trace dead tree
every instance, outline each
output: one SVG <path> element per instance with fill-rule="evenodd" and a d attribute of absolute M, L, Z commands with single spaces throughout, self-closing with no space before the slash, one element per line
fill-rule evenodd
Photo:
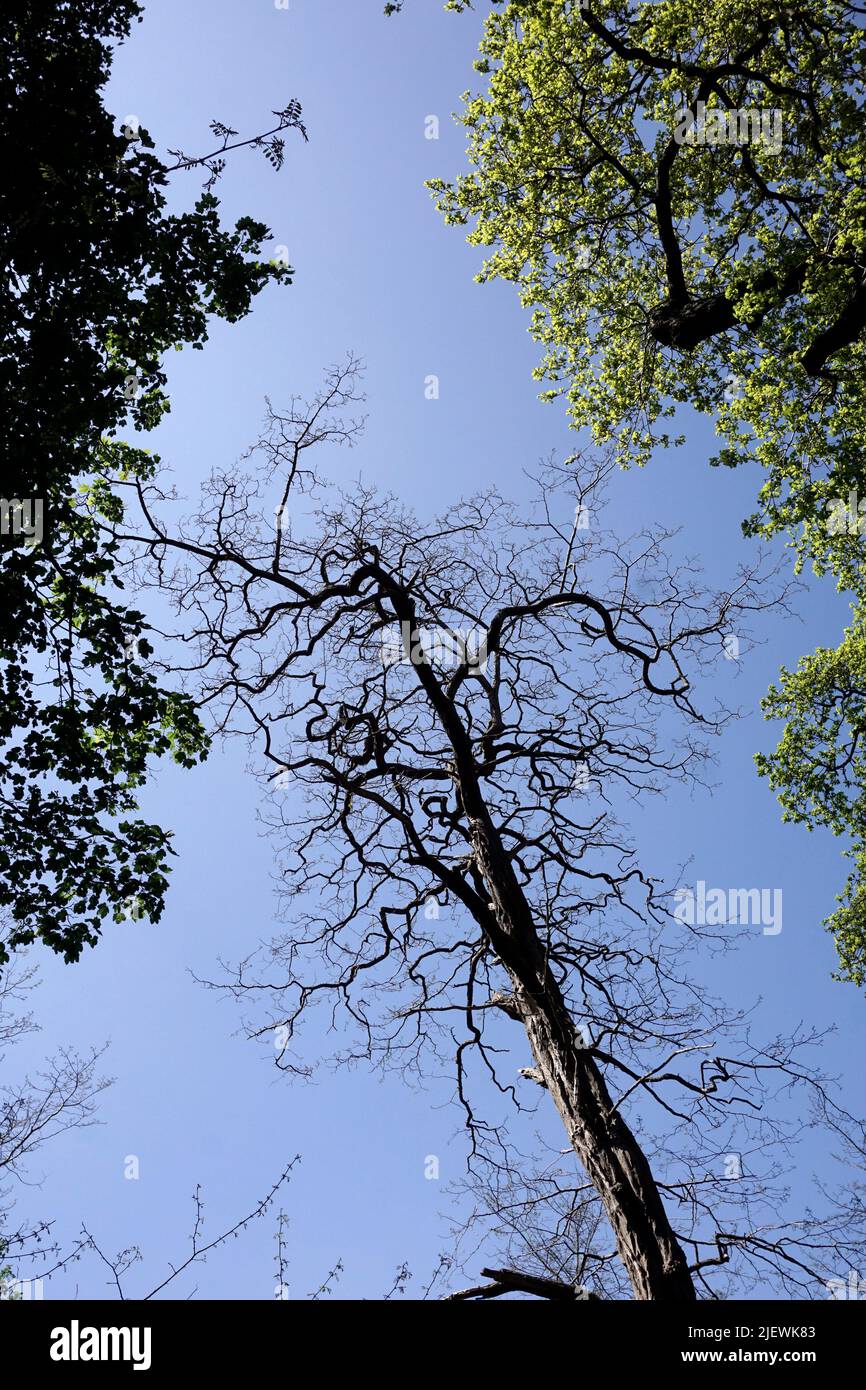
<path fill-rule="evenodd" d="M 9 965 L 0 974 L 0 1185 L 0 1214 L 15 1183 L 25 1183 L 28 1166 L 43 1147 L 68 1130 L 84 1128 L 97 1123 L 95 1115 L 98 1095 L 111 1083 L 97 1073 L 105 1047 L 97 1048 L 82 1056 L 70 1048 L 63 1048 L 43 1062 L 40 1071 L 12 1079 L 9 1071 L 8 1050 L 28 1035 L 40 1030 L 26 1006 L 28 997 L 37 986 L 36 969 L 20 961 Z"/>
<path fill-rule="evenodd" d="M 128 1297 L 124 1281 L 130 1270 L 143 1259 L 139 1246 L 131 1246 L 115 1255 L 107 1254 L 84 1223 L 78 1238 L 62 1249 L 49 1219 L 9 1224 L 16 1211 L 16 1187 L 37 1185 L 32 1165 L 42 1149 L 70 1129 L 81 1129 L 97 1124 L 98 1096 L 112 1082 L 97 1072 L 105 1047 L 93 1049 L 83 1056 L 67 1048 L 44 1061 L 39 1072 L 12 1078 L 8 1072 L 8 1049 L 41 1029 L 27 1006 L 32 991 L 38 987 L 38 971 L 19 954 L 0 973 L 0 1301 L 20 1299 L 22 1280 L 49 1281 L 90 1255 L 109 1271 L 109 1284 L 120 1299 Z M 202 1193 L 198 1185 L 193 1197 L 195 1215 L 189 1239 L 189 1248 L 149 1290 L 137 1296 L 144 1301 L 154 1298 L 195 1265 L 267 1214 L 301 1159 L 296 1155 L 284 1168 L 281 1175 L 252 1210 L 215 1236 L 205 1234 Z"/>
<path fill-rule="evenodd" d="M 20 957 L 0 971 L 0 1258 L 0 1267 L 7 1275 L 0 1278 L 0 1300 L 5 1298 L 9 1273 L 21 1263 L 56 1251 L 50 1239 L 51 1223 L 41 1220 L 11 1225 L 18 1188 L 34 1186 L 33 1163 L 42 1149 L 68 1130 L 85 1128 L 96 1123 L 97 1098 L 110 1082 L 97 1071 L 106 1048 L 92 1048 L 85 1056 L 67 1047 L 44 1059 L 38 1072 L 14 1074 L 10 1068 L 10 1050 L 27 1036 L 41 1031 L 27 1003 L 38 983 L 36 969 Z M 0 938 L 8 924 L 0 923 Z"/>
<path fill-rule="evenodd" d="M 197 516 L 176 525 L 164 520 L 166 493 L 154 484 L 136 484 L 143 530 L 119 532 L 183 616 L 181 667 L 222 730 L 254 735 L 273 784 L 289 929 L 270 951 L 271 1024 L 281 1029 L 281 1066 L 302 1069 L 295 1047 L 300 1019 L 317 1002 L 343 1007 L 361 1039 L 343 1055 L 415 1067 L 440 1042 L 453 1047 L 457 1092 L 474 1145 L 487 1135 L 468 1091 L 475 1065 L 520 1105 L 514 1083 L 500 1076 L 504 1032 L 520 1024 L 539 1080 L 599 1201 L 635 1299 L 692 1301 L 704 1255 L 708 1196 L 693 1187 L 701 1164 L 718 1160 L 731 1125 L 768 1124 L 760 1097 L 767 1073 L 809 1086 L 794 1044 L 763 1049 L 743 1039 L 730 1051 L 740 1022 L 688 985 L 681 954 L 697 936 L 708 950 L 724 932 L 683 926 L 672 914 L 670 890 L 645 873 L 620 821 L 630 798 L 657 795 L 671 778 L 702 778 L 707 740 L 729 717 L 718 705 L 701 708 L 694 683 L 723 667 L 724 638 L 734 631 L 743 644 L 751 617 L 786 597 L 759 564 L 720 593 L 703 593 L 692 562 L 673 564 L 670 534 L 656 528 L 617 544 L 597 526 L 604 466 L 549 467 L 539 480 L 536 511 L 522 516 L 495 491 L 479 492 L 429 524 L 364 485 L 329 492 L 316 475 L 311 451 L 356 438 L 357 363 L 349 359 L 312 402 L 270 412 L 255 472 L 214 474 Z M 654 1106 L 670 1130 L 654 1141 L 659 1173 L 625 1113 L 645 1124 Z M 247 961 L 230 982 L 239 995 L 266 993 Z M 678 1130 L 699 1136 L 689 1172 L 675 1147 Z"/>

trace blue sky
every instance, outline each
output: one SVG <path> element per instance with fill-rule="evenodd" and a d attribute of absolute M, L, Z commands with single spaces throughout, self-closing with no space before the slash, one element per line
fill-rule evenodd
<path fill-rule="evenodd" d="M 288 136 L 285 169 L 277 176 L 255 151 L 234 155 L 219 187 L 226 220 L 248 213 L 267 222 L 297 271 L 293 287 L 268 289 L 241 325 L 216 325 L 204 352 L 177 354 L 169 364 L 172 413 L 151 439 L 190 498 L 211 466 L 232 464 L 257 435 L 266 394 L 275 402 L 315 389 L 323 367 L 353 348 L 367 362 L 368 428 L 359 447 L 332 460 L 331 473 L 345 480 L 362 473 L 425 513 L 493 480 L 518 497 L 526 490 L 522 472 L 554 449 L 566 455 L 576 444 L 559 405 L 540 405 L 531 373 L 537 354 L 513 290 L 473 283 L 480 256 L 436 214 L 423 181 L 462 168 L 464 136 L 449 117 L 469 84 L 479 15 L 444 15 L 437 0 L 414 0 L 403 15 L 385 21 L 380 0 L 292 0 L 286 11 L 265 0 L 149 0 L 144 21 L 118 53 L 107 101 L 119 121 L 136 114 L 160 149 L 207 150 L 211 117 L 251 134 L 292 97 L 302 102 L 311 142 Z M 192 774 L 161 766 L 146 796 L 145 811 L 176 831 L 177 862 L 164 921 L 108 928 L 100 946 L 73 968 L 44 957 L 36 1012 L 44 1030 L 27 1059 L 62 1043 L 111 1042 L 106 1068 L 118 1078 L 101 1103 L 102 1126 L 61 1137 L 33 1168 L 41 1184 L 20 1194 L 20 1212 L 56 1220 L 55 1234 L 67 1244 L 83 1220 L 107 1250 L 140 1244 L 146 1263 L 132 1294 L 162 1278 L 167 1261 L 185 1257 L 194 1184 L 202 1184 L 212 1234 L 250 1210 L 296 1151 L 304 1159 L 286 1193 L 290 1293 L 301 1298 L 316 1288 L 339 1257 L 346 1267 L 337 1295 L 380 1297 L 405 1259 L 422 1287 L 448 1242 L 448 1180 L 461 1177 L 464 1145 L 447 1075 L 421 1090 L 359 1070 L 320 1074 L 312 1084 L 292 1083 L 271 1065 L 267 1049 L 244 1040 L 236 1008 L 192 979 L 217 974 L 216 958 L 239 959 L 274 932 L 273 849 L 257 821 L 260 793 L 240 745 L 231 745 Z M 643 863 L 660 876 L 691 857 L 693 876 L 713 884 L 782 886 L 785 927 L 779 936 L 752 935 L 738 954 L 712 964 L 711 984 L 734 1005 L 761 998 L 762 1032 L 837 1025 L 823 1058 L 856 1108 L 866 1009 L 854 988 L 831 983 L 834 947 L 820 925 L 844 876 L 837 843 L 781 824 L 773 798 L 751 769 L 754 750 L 772 745 L 773 734 L 754 713 L 725 734 L 713 794 L 677 793 L 637 821 Z M 687 445 L 614 482 L 607 522 L 626 531 L 655 522 L 685 527 L 684 550 L 700 555 L 712 581 L 723 581 L 754 549 L 739 532 L 759 484 L 755 474 L 709 469 L 712 432 L 689 417 Z M 801 621 L 767 620 L 763 645 L 722 676 L 724 695 L 752 711 L 778 668 L 820 643 L 836 645 L 846 608 L 825 584 L 797 600 Z M 195 1270 L 179 1291 L 236 1300 L 273 1297 L 276 1220 L 268 1217 Z M 108 1296 L 104 1271 L 91 1258 L 51 1284 L 46 1295 Z M 186 173 L 173 184 L 180 201 L 192 201 L 201 181 Z M 818 1147 L 808 1149 L 794 1180 L 805 1189 Z M 425 1180 L 425 1157 L 440 1157 L 440 1181 Z M 440 399 L 425 400 L 424 380 L 439 375 Z M 130 1153 L 141 1161 L 138 1181 L 123 1178 Z M 424 138 L 429 115 L 440 118 L 439 140 Z"/>

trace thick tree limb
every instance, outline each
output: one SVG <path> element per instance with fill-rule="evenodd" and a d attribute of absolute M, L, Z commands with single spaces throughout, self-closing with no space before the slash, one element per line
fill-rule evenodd
<path fill-rule="evenodd" d="M 723 292 L 715 295 L 689 298 L 684 304 L 669 300 L 657 306 L 650 315 L 650 332 L 653 340 L 662 345 L 690 352 L 701 343 L 735 327 L 739 322 L 746 322 L 751 327 L 757 327 L 765 315 L 761 313 L 746 321 L 738 319 L 733 304 Z M 808 267 L 808 261 L 805 257 L 796 261 L 781 279 L 772 271 L 765 271 L 756 277 L 753 288 L 762 293 L 774 291 L 775 303 L 779 304 L 800 291 L 804 283 Z"/>
<path fill-rule="evenodd" d="M 482 1275 L 494 1282 L 473 1287 L 448 1294 L 443 1301 L 460 1301 L 489 1299 L 516 1292 L 527 1293 L 539 1298 L 554 1301 L 576 1302 L 583 1301 L 599 1301 L 598 1296 L 584 1289 L 549 1278 L 525 1274 L 518 1270 L 482 1268 Z"/>

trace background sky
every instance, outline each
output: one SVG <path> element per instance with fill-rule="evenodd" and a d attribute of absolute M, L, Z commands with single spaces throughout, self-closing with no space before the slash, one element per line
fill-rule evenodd
<path fill-rule="evenodd" d="M 118 52 L 107 100 L 119 122 L 135 114 L 160 150 L 208 151 L 212 117 L 251 135 L 293 97 L 302 102 L 310 143 L 288 133 L 285 168 L 277 176 L 256 151 L 234 154 L 218 189 L 227 221 L 248 213 L 267 222 L 297 271 L 294 286 L 265 291 L 243 324 L 215 326 L 205 351 L 171 356 L 172 413 L 147 443 L 157 448 L 191 499 L 211 466 L 231 464 L 257 436 L 266 394 L 277 404 L 317 388 L 322 368 L 353 349 L 366 361 L 369 425 L 359 448 L 330 459 L 331 476 L 374 480 L 426 514 L 491 481 L 520 497 L 526 488 L 522 472 L 551 452 L 575 449 L 560 404 L 540 405 L 531 373 L 537 354 L 513 289 L 473 283 L 480 257 L 435 211 L 423 181 L 462 169 L 464 138 L 450 116 L 473 79 L 472 60 L 482 15 L 445 15 L 438 0 L 414 0 L 402 15 L 386 21 L 380 0 L 235 0 L 149 0 L 143 22 Z M 250 1211 L 296 1151 L 304 1158 L 281 1202 L 288 1215 L 289 1293 L 305 1298 L 340 1258 L 346 1269 L 335 1296 L 380 1298 L 405 1260 L 418 1293 L 449 1243 L 449 1182 L 461 1176 L 465 1147 L 447 1076 L 421 1090 L 362 1071 L 322 1072 L 312 1084 L 294 1083 L 275 1069 L 268 1051 L 241 1036 L 238 1009 L 192 979 L 218 974 L 217 957 L 238 960 L 274 932 L 273 850 L 256 819 L 260 794 L 241 747 L 232 745 L 193 773 L 160 767 L 146 796 L 144 813 L 176 831 L 177 862 L 164 921 L 108 927 L 100 946 L 71 968 L 41 952 L 42 983 L 35 1005 L 43 1033 L 16 1053 L 19 1066 L 60 1045 L 111 1042 L 106 1069 L 118 1078 L 99 1106 L 102 1125 L 58 1139 L 32 1171 L 39 1185 L 20 1191 L 19 1216 L 48 1217 L 67 1246 L 83 1221 L 108 1252 L 139 1244 L 145 1264 L 128 1282 L 131 1295 L 149 1288 L 186 1254 L 194 1186 L 202 1184 L 211 1235 Z M 785 925 L 779 937 L 752 933 L 740 953 L 709 966 L 707 983 L 736 1006 L 761 998 L 761 1032 L 786 1031 L 801 1021 L 838 1030 L 825 1048 L 824 1066 L 842 1077 L 849 1107 L 858 1106 L 866 1007 L 853 987 L 831 983 L 834 944 L 820 926 L 844 877 L 837 842 L 781 823 L 773 797 L 752 771 L 753 752 L 775 741 L 757 712 L 726 733 L 712 794 L 677 792 L 638 822 L 642 863 L 660 877 L 691 856 L 691 875 L 710 884 L 782 887 Z M 687 445 L 614 482 L 606 522 L 626 533 L 648 522 L 685 527 L 688 551 L 700 553 L 711 582 L 723 582 L 754 549 L 739 533 L 760 482 L 754 473 L 709 469 L 713 435 L 689 417 Z M 847 610 L 826 583 L 797 600 L 801 621 L 766 620 L 763 646 L 720 673 L 721 694 L 752 710 L 779 667 L 819 644 L 836 645 Z M 194 1270 L 174 1292 L 233 1299 L 273 1298 L 276 1220 L 271 1215 Z M 46 1297 L 110 1297 L 105 1270 L 91 1257 L 48 1285 Z M 173 180 L 179 206 L 195 200 L 201 176 L 187 172 Z M 821 1152 L 806 1148 L 794 1179 L 804 1194 Z M 431 372 L 440 377 L 440 399 L 425 400 L 424 381 Z M 440 1181 L 425 1180 L 425 1158 L 439 1156 Z M 127 1155 L 140 1159 L 138 1181 L 123 1177 Z M 439 139 L 424 138 L 429 115 L 440 118 Z"/>

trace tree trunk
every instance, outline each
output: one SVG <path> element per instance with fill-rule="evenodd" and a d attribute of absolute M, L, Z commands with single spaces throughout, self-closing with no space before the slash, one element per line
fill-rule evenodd
<path fill-rule="evenodd" d="M 529 905 L 482 792 L 471 741 L 452 703 L 423 662 L 414 668 L 454 750 L 460 798 L 470 825 L 475 866 L 490 896 L 484 910 L 475 909 L 479 922 L 514 984 L 516 1008 L 526 1030 L 535 1061 L 561 1115 L 570 1142 L 601 1198 L 636 1299 L 690 1301 L 697 1298 L 685 1255 L 671 1227 L 648 1162 L 634 1135 L 614 1107 L 602 1075 L 589 1052 L 583 1047 L 560 990 L 549 969 Z M 417 621 L 412 603 L 403 593 L 390 594 L 397 618 L 410 624 L 412 641 L 416 641 Z"/>
<path fill-rule="evenodd" d="M 615 1109 L 600 1069 L 582 1043 L 557 983 L 549 971 L 525 896 L 485 807 L 474 823 L 475 858 L 491 894 L 491 941 L 513 981 L 515 1011 L 524 1025 L 537 1066 L 561 1116 L 568 1139 L 601 1198 L 636 1300 L 695 1301 L 696 1295 L 686 1256 L 672 1229 L 647 1158 L 622 1116 Z"/>
<path fill-rule="evenodd" d="M 696 1296 L 685 1255 L 672 1229 L 647 1159 L 629 1127 L 614 1107 L 603 1077 L 591 1054 L 584 1049 L 554 981 L 548 976 L 544 997 L 533 999 L 516 979 L 515 998 L 537 1065 L 560 1114 L 570 1142 L 602 1200 L 636 1299 L 692 1301 Z"/>

